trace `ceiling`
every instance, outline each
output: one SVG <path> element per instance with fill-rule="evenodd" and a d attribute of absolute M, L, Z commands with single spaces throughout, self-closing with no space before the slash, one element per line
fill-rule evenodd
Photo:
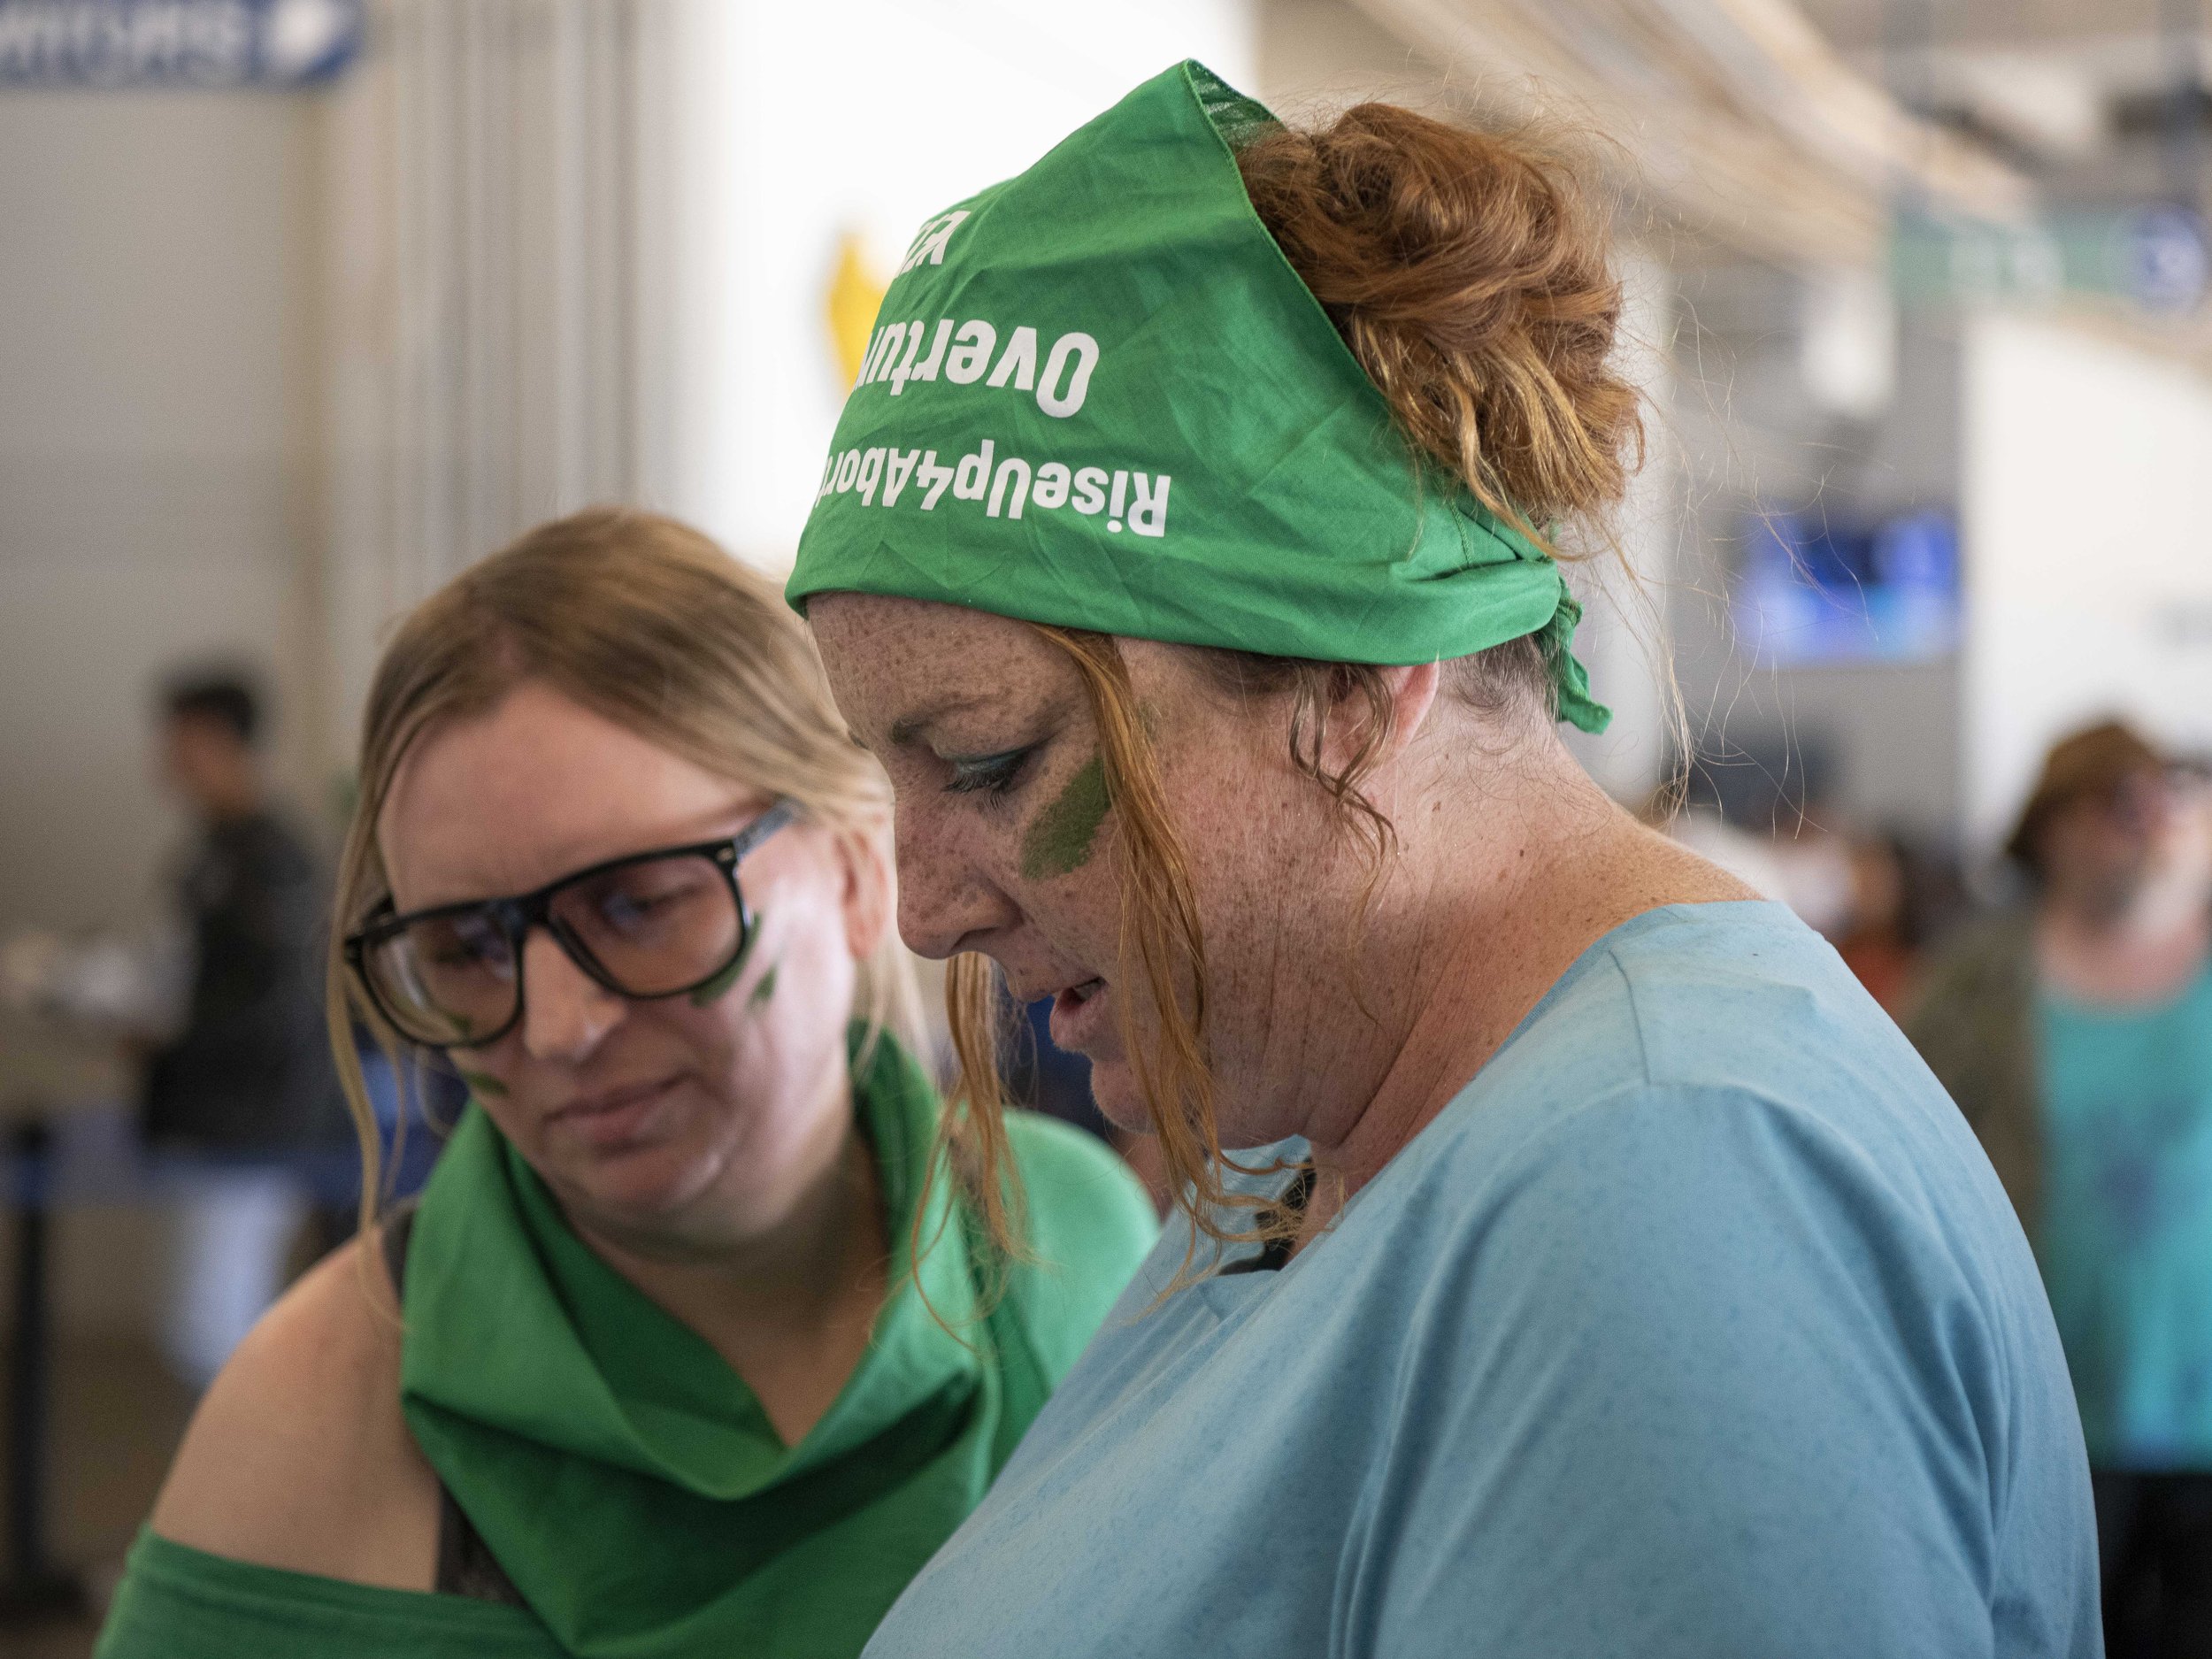
<path fill-rule="evenodd" d="M 1849 52 L 1877 51 L 1886 42 L 1914 42 L 1955 46 L 2015 47 L 2061 44 L 2116 35 L 2157 33 L 2163 6 L 2171 10 L 2172 0 L 1800 0 L 1801 7 L 1835 44 Z"/>
<path fill-rule="evenodd" d="M 1416 52 L 1477 118 L 1515 124 L 1532 119 L 1604 135 L 1614 142 L 1629 194 L 1677 232 L 1788 265 L 1871 265 L 1884 257 L 1891 199 L 1900 189 L 1978 221 L 2017 221 L 2033 208 L 2029 180 L 1978 138 L 1907 113 L 1872 75 L 1848 62 L 1790 0 L 1350 0 L 1372 27 Z M 1294 26 L 1310 34 L 1323 26 L 1317 12 L 1301 6 Z"/>
<path fill-rule="evenodd" d="M 1984 140 L 2068 193 L 2064 175 L 2083 165 L 2096 170 L 2098 189 L 2118 188 L 2113 167 L 2127 172 L 2121 152 L 2172 132 L 2175 90 L 2193 76 L 2199 86 L 2212 83 L 2212 37 L 2203 0 L 1797 0 L 1802 11 L 1854 66 L 1885 85 L 1909 106 Z"/>

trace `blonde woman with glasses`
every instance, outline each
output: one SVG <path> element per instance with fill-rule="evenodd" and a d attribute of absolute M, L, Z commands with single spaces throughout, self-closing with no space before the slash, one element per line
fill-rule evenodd
<path fill-rule="evenodd" d="M 131 1562 L 100 1650 L 106 1659 L 212 1659 L 251 1652 L 354 1655 L 854 1655 L 906 1581 L 975 1503 L 1153 1240 L 1142 1191 L 1102 1146 L 1040 1118 L 1013 1125 L 1014 1187 L 965 1187 L 946 1162 L 939 1101 L 917 1058 L 914 986 L 894 932 L 888 788 L 836 717 L 801 629 L 772 588 L 679 523 L 603 510 L 544 526 L 459 577 L 408 618 L 383 657 L 366 710 L 359 805 L 342 863 L 330 1019 L 342 1039 L 354 1015 L 460 1072 L 472 1095 L 418 1209 L 382 1218 L 301 1282 L 245 1343 L 204 1403 Z"/>

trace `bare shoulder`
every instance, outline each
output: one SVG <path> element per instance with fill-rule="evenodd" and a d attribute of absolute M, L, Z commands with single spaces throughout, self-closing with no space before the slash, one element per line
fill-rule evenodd
<path fill-rule="evenodd" d="M 399 1404 L 400 1325 L 380 1263 L 364 1258 L 359 1241 L 334 1252 L 294 1286 L 241 1345 L 199 1406 L 152 1513 L 152 1530 L 174 1541 L 220 1555 L 286 1570 L 403 1589 L 428 1590 L 434 1586 L 438 1517 L 437 1480 L 406 1428 Z"/>

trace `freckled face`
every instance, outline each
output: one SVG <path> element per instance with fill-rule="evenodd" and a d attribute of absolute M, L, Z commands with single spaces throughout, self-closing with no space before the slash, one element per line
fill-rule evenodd
<path fill-rule="evenodd" d="M 1077 669 L 1057 648 L 1022 623 L 986 613 L 907 599 L 836 593 L 812 599 L 808 611 L 837 701 L 856 733 L 887 767 L 896 790 L 900 927 L 910 948 L 933 958 L 977 949 L 998 960 L 1019 999 L 1054 995 L 1054 1042 L 1091 1060 L 1094 1097 L 1110 1118 L 1133 1130 L 1147 1126 L 1117 1018 L 1133 966 L 1119 961 L 1121 902 L 1117 858 L 1118 816 L 1109 808 L 1088 703 Z M 1169 810 L 1184 841 L 1209 957 L 1207 1044 L 1221 1089 L 1225 1144 L 1254 1144 L 1287 1132 L 1238 1104 L 1271 1098 L 1271 1077 L 1297 1064 L 1300 1041 L 1270 1041 L 1314 990 L 1310 968 L 1325 929 L 1314 849 L 1326 845 L 1315 793 L 1288 765 L 1283 726 L 1265 711 L 1234 710 L 1201 681 L 1186 652 L 1126 639 L 1118 643 L 1160 764 Z M 1143 1033 L 1148 1002 L 1141 993 L 1133 1002 Z"/>
<path fill-rule="evenodd" d="M 745 857 L 739 879 L 758 925 L 737 968 L 698 993 L 645 1002 L 621 998 L 583 974 L 543 931 L 533 932 L 523 950 L 524 1019 L 495 1044 L 452 1052 L 477 1100 L 580 1223 L 640 1240 L 738 1240 L 771 1230 L 798 1198 L 824 1148 L 849 1133 L 843 1033 L 857 968 L 888 918 L 882 872 L 857 868 L 826 831 L 802 819 L 772 834 Z M 487 714 L 433 728 L 403 763 L 377 830 L 399 910 L 522 893 L 603 860 L 733 834 L 770 805 L 768 795 L 710 772 L 540 685 L 524 683 Z"/>

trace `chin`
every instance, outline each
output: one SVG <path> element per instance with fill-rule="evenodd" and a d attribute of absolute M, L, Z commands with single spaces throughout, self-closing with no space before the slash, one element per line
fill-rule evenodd
<path fill-rule="evenodd" d="M 1125 1133 L 1148 1135 L 1154 1132 L 1152 1121 L 1131 1068 L 1119 1058 L 1093 1061 L 1090 1071 L 1090 1087 L 1094 1102 L 1111 1125 Z"/>
<path fill-rule="evenodd" d="M 684 1210 L 714 1184 L 717 1164 L 696 1148 L 660 1145 L 570 1164 L 566 1183 L 580 1202 L 607 1218 L 646 1229 Z"/>

